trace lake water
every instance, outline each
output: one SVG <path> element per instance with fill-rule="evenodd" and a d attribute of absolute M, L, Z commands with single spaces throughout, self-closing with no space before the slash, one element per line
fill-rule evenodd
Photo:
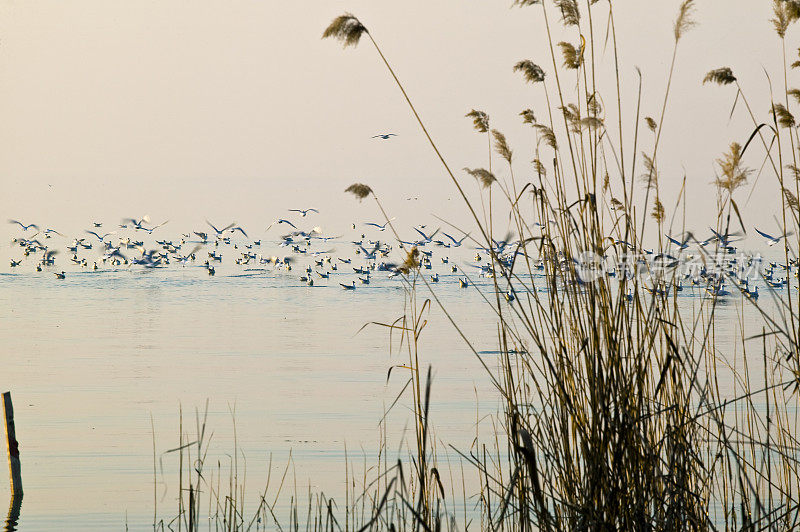
<path fill-rule="evenodd" d="M 51 271 L 34 272 L 35 258 L 12 270 L 5 259 L 0 278 L 0 334 L 3 338 L 1 387 L 12 392 L 25 491 L 20 523 L 22 530 L 149 529 L 153 521 L 153 434 L 160 467 L 155 484 L 159 518 L 168 521 L 177 514 L 176 455 L 164 452 L 179 446 L 179 409 L 183 409 L 185 432 L 195 433 L 195 412 L 209 402 L 208 428 L 212 433 L 208 463 L 226 462 L 233 454 L 234 419 L 242 473 L 246 465 L 246 506 L 254 510 L 264 486 L 271 454 L 274 477 L 283 471 L 291 450 L 294 466 L 293 481 L 299 494 L 321 490 L 337 497 L 344 485 L 344 450 L 359 469 L 365 457 L 371 461 L 380 438 L 378 422 L 406 381 L 402 368 L 395 369 L 387 385 L 388 368 L 406 362 L 402 354 L 389 352 L 389 331 L 378 326 L 361 327 L 371 321 L 390 323 L 403 314 L 404 294 L 401 283 L 386 272 L 374 272 L 371 283 L 347 292 L 338 285 L 357 279 L 348 265 L 339 263 L 339 271 L 309 287 L 298 280 L 311 256 L 298 260 L 293 271 L 255 271 L 232 263 L 237 251 L 221 245 L 225 258 L 213 278 L 200 265 L 162 268 L 66 268 L 66 278 L 58 281 Z M 435 304 L 421 340 L 421 366 L 433 366 L 432 419 L 438 440 L 466 450 L 474 438 L 476 417 L 500 408 L 485 372 Z M 456 274 L 438 258 L 447 254 L 468 271 L 475 251 L 465 249 L 435 251 L 432 270 L 441 276 L 434 289 L 474 346 L 495 366 L 496 322 L 475 288 L 460 289 Z M 403 398 L 389 416 L 389 448 L 396 449 L 410 421 L 409 401 Z M 742 299 L 739 295 L 717 309 L 720 336 L 733 331 Z M 339 242 L 340 256 L 352 256 L 351 244 Z M 491 279 L 481 279 L 478 287 L 491 292 Z M 691 308 L 691 289 L 681 296 Z M 60 271 L 67 257 L 61 256 L 54 270 Z M 0 495 L 8 496 L 9 487 L 1 482 Z M 82 253 L 97 260 L 97 250 Z"/>

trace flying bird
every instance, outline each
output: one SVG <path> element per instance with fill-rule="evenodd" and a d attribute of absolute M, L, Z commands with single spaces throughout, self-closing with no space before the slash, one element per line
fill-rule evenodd
<path fill-rule="evenodd" d="M 388 140 L 389 138 L 393 136 L 397 136 L 396 134 L 392 133 L 388 133 L 384 134 L 379 134 L 372 137 L 373 138 L 379 138 L 383 140 Z"/>
<path fill-rule="evenodd" d="M 668 240 L 677 246 L 681 250 L 688 248 L 688 242 L 693 236 L 690 232 L 682 242 L 677 240 L 673 238 L 668 235 L 664 235 Z"/>
<path fill-rule="evenodd" d="M 25 225 L 22 223 L 18 221 L 13 219 L 9 219 L 8 222 L 12 224 L 17 224 L 25 231 L 26 231 L 31 228 L 35 228 L 38 232 L 39 228 L 38 225 L 34 224 Z"/>
<path fill-rule="evenodd" d="M 221 229 L 216 228 L 210 221 L 206 220 L 207 224 L 212 228 L 218 237 L 220 236 L 226 231 L 235 227 L 236 223 L 234 222 Z M 198 234 L 199 237 L 199 233 L 194 233 Z"/>
<path fill-rule="evenodd" d="M 783 235 L 776 237 L 770 235 L 761 231 L 756 228 L 754 228 L 756 232 L 767 240 L 767 245 L 771 247 L 772 246 L 780 242 L 784 237 L 791 236 L 792 232 L 791 231 Z"/>
<path fill-rule="evenodd" d="M 373 226 L 377 228 L 381 231 L 384 231 L 387 226 L 394 218 L 392 218 L 382 225 L 376 223 L 370 222 L 363 224 L 369 226 Z"/>
<path fill-rule="evenodd" d="M 319 211 L 313 208 L 308 208 L 310 209 L 289 209 L 289 212 L 296 212 L 301 213 L 303 217 L 308 216 L 306 215 L 310 212 L 319 213 Z"/>
<path fill-rule="evenodd" d="M 446 233 L 444 231 L 443 234 L 453 241 L 452 247 L 460 247 L 465 239 L 469 237 L 469 233 L 466 234 L 462 239 L 458 240 Z"/>
<path fill-rule="evenodd" d="M 105 242 L 105 238 L 111 235 L 115 234 L 115 232 L 111 232 L 107 233 L 102 236 L 93 231 L 87 230 L 86 233 L 89 234 L 93 235 L 98 238 L 101 242 Z"/>

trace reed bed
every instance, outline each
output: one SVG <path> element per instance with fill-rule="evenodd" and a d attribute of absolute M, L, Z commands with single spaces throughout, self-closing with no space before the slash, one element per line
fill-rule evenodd
<path fill-rule="evenodd" d="M 480 360 L 503 408 L 489 423 L 491 431 L 468 449 L 449 449 L 461 457 L 461 464 L 441 464 L 429 421 L 431 379 L 418 344 L 431 306 L 451 317 L 420 270 L 419 251 L 407 248 L 399 266 L 405 290 L 405 311 L 394 323 L 381 323 L 407 360 L 392 370 L 406 372 L 408 383 L 397 400 L 411 402 L 414 431 L 398 460 L 387 455 L 389 429 L 383 425 L 378 463 L 364 469 L 358 483 L 349 478 L 345 502 L 310 493 L 303 503 L 291 496 L 289 516 L 274 514 L 279 494 L 262 495 L 247 519 L 235 458 L 222 485 L 222 472 L 209 476 L 202 472 L 204 423 L 198 418 L 194 443 L 182 436 L 177 459 L 201 466 L 183 470 L 177 518 L 171 523 L 153 523 L 158 528 L 198 530 L 201 491 L 214 529 L 365 530 L 788 530 L 800 527 L 800 490 L 798 426 L 800 295 L 781 291 L 772 308 L 741 297 L 758 312 L 762 323 L 746 323 L 742 311 L 735 353 L 720 349 L 714 317 L 720 298 L 699 299 L 690 313 L 678 306 L 677 268 L 639 259 L 648 233 L 656 256 L 670 257 L 671 244 L 662 240 L 686 200 L 662 194 L 658 161 L 673 74 L 679 68 L 682 39 L 694 26 L 694 0 L 681 2 L 673 26 L 674 48 L 658 116 L 624 115 L 613 3 L 594 0 L 518 0 L 519 14 L 541 23 L 549 56 L 508 65 L 547 100 L 547 108 L 521 111 L 535 138 L 532 163 L 520 162 L 504 134 L 491 126 L 488 112 L 473 109 L 466 114 L 478 133 L 487 136 L 489 167 L 455 172 L 437 146 L 373 34 L 351 13 L 337 17 L 322 35 L 353 47 L 365 40 L 374 48 L 441 163 L 445 176 L 462 197 L 470 222 L 460 230 L 490 255 L 493 289 L 483 294 L 488 315 L 497 322 L 498 359 L 489 360 L 478 353 L 462 332 L 465 351 Z M 800 2 L 775 0 L 773 21 L 784 56 L 783 86 L 775 89 L 768 115 L 754 110 L 729 67 L 712 69 L 701 82 L 735 87 L 738 110 L 752 119 L 752 133 L 717 159 L 716 231 L 726 239 L 745 226 L 736 191 L 749 184 L 748 157 L 765 157 L 782 210 L 783 233 L 798 232 L 800 185 L 797 159 L 800 142 L 791 109 L 800 102 L 800 92 L 787 86 L 786 31 L 800 16 Z M 600 27 L 607 29 L 616 84 L 601 88 L 597 49 L 605 45 Z M 397 238 L 401 240 L 373 187 L 356 183 L 347 190 L 360 200 L 372 198 Z M 598 269 L 599 262 L 612 260 L 620 266 L 613 277 Z M 782 239 L 787 264 L 800 240 Z M 703 256 L 709 266 L 726 242 L 719 242 Z M 496 234 L 497 226 L 512 225 L 515 238 Z M 468 193 L 468 181 L 475 180 L 480 194 Z M 532 283 L 544 273 L 546 290 Z"/>

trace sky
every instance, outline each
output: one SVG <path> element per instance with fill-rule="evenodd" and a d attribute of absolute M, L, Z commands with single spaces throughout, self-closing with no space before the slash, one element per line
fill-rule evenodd
<path fill-rule="evenodd" d="M 251 1 L 10 0 L 0 4 L 0 216 L 74 232 L 87 227 L 92 219 L 116 224 L 121 218 L 142 216 L 200 227 L 206 218 L 223 225 L 234 219 L 256 235 L 289 208 L 316 207 L 327 225 L 380 220 L 375 204 L 356 201 L 342 192 L 353 181 L 371 185 L 391 214 L 410 226 L 437 215 L 461 225 L 467 221 L 467 211 L 369 42 L 347 49 L 320 36 L 332 18 L 348 10 L 358 16 L 382 47 L 452 169 L 487 165 L 486 141 L 464 116 L 472 107 L 490 113 L 492 126 L 505 132 L 516 155 L 515 171 L 519 180 L 530 180 L 533 134 L 517 114 L 530 106 L 540 117 L 546 113 L 540 88 L 525 84 L 512 67 L 520 59 L 533 59 L 554 79 L 540 7 L 515 8 L 510 1 L 437 0 L 397 2 L 370 0 L 283 2 Z M 736 89 L 701 84 L 706 71 L 721 66 L 733 67 L 759 120 L 769 119 L 769 72 L 776 92 L 781 93 L 781 45 L 769 23 L 771 2 L 760 0 L 698 1 L 695 27 L 681 40 L 659 155 L 664 204 L 674 204 L 684 175 L 687 181 L 687 225 L 705 226 L 714 222 L 714 162 L 734 139 L 743 144 L 754 127 L 740 105 L 729 120 Z M 630 153 L 639 67 L 643 77 L 642 116 L 659 116 L 673 47 L 672 25 L 680 2 L 621 0 L 614 2 L 621 66 L 625 144 Z M 766 173 L 747 202 L 750 188 L 737 193 L 748 222 L 768 228 L 780 208 L 774 178 Z M 610 110 L 614 100 L 612 49 L 604 47 L 608 3 L 595 3 L 597 54 L 603 68 L 601 91 Z M 797 28 L 787 35 L 788 62 L 795 60 Z M 747 165 L 759 169 L 765 152 L 752 149 Z M 651 150 L 653 141 L 642 129 L 639 150 Z M 386 131 L 398 134 L 386 142 L 371 137 Z M 578 41 L 574 30 L 554 38 Z M 476 187 L 461 173 L 470 191 Z"/>

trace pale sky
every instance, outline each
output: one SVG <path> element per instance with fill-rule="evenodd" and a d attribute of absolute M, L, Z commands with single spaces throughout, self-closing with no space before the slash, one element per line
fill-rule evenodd
<path fill-rule="evenodd" d="M 393 215 L 410 224 L 435 214 L 463 222 L 466 211 L 376 53 L 365 40 L 355 50 L 319 37 L 331 19 L 345 11 L 356 14 L 379 42 L 453 169 L 486 165 L 486 138 L 474 132 L 464 114 L 474 107 L 490 114 L 493 126 L 506 133 L 517 157 L 517 179 L 530 180 L 533 134 L 517 115 L 526 106 L 545 116 L 541 88 L 525 84 L 511 68 L 519 59 L 533 59 L 553 78 L 540 7 L 511 8 L 511 1 L 419 0 L 400 2 L 369 0 L 284 2 L 252 1 L 13 0 L 0 2 L 0 216 L 77 231 L 95 218 L 113 224 L 123 217 L 150 214 L 155 221 L 167 219 L 198 225 L 207 217 L 261 229 L 289 208 L 317 207 L 331 224 L 380 219 L 372 203 L 359 204 L 341 191 L 355 180 L 372 185 Z M 750 0 L 698 1 L 695 28 L 681 41 L 659 158 L 666 206 L 674 202 L 683 174 L 687 173 L 689 224 L 709 225 L 714 208 L 713 163 L 734 139 L 744 144 L 753 126 L 739 107 L 732 122 L 727 119 L 736 89 L 700 84 L 706 71 L 730 65 L 740 80 L 760 120 L 768 120 L 769 90 L 763 67 L 770 71 L 776 92 L 780 93 L 780 43 L 769 24 L 771 2 Z M 623 81 L 625 148 L 630 157 L 637 65 L 645 77 L 642 116 L 659 116 L 672 48 L 672 27 L 679 1 L 620 0 L 614 3 Z M 765 174 L 746 211 L 747 219 L 767 227 L 779 207 L 773 176 Z M 609 75 L 613 66 L 610 48 L 603 54 L 607 2 L 595 4 L 598 55 Z M 797 28 L 787 35 L 788 62 L 796 59 Z M 760 167 L 764 151 L 753 145 L 747 165 Z M 608 84 L 600 88 L 608 108 L 614 103 L 614 87 Z M 651 150 L 652 137 L 642 128 L 640 150 Z M 370 138 L 383 131 L 399 134 L 387 142 Z M 738 192 L 743 205 L 750 189 Z M 573 29 L 565 38 L 578 41 Z"/>

